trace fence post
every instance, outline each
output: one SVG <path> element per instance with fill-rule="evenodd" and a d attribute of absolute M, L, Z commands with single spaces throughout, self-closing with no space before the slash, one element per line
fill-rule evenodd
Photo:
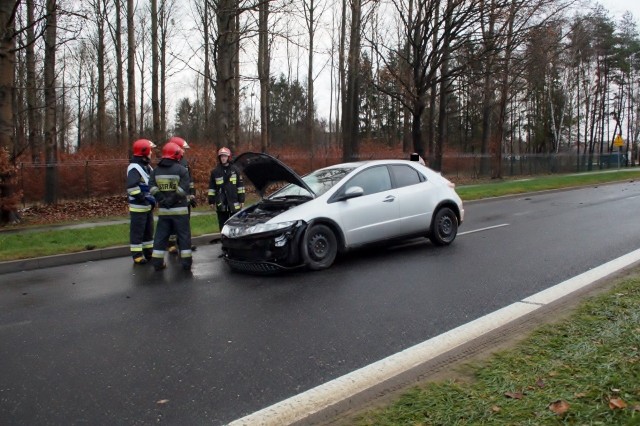
<path fill-rule="evenodd" d="M 24 181 L 24 164 L 22 161 L 20 164 L 21 186 L 20 184 L 21 190 L 21 199 L 23 208 L 27 207 L 26 206 L 25 200 Z"/>
<path fill-rule="evenodd" d="M 89 195 L 89 184 L 90 186 L 89 177 L 89 169 L 88 164 L 89 166 L 89 161 L 87 160 L 85 160 L 85 197 L 88 197 Z"/>

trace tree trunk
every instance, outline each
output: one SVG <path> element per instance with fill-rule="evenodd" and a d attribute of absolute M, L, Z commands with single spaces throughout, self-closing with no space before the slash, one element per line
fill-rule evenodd
<path fill-rule="evenodd" d="M 160 132 L 162 138 L 157 141 L 166 140 L 167 129 L 166 124 L 166 80 L 167 62 L 166 57 L 168 28 L 170 24 L 170 5 L 167 4 L 169 0 L 162 0 L 159 15 L 160 18 L 159 23 L 159 34 L 160 38 L 159 43 L 159 60 L 160 72 L 159 89 L 160 93 L 159 108 Z"/>
<path fill-rule="evenodd" d="M 210 82 L 211 78 L 210 69 L 210 46 L 209 42 L 210 38 L 209 11 L 209 2 L 206 0 L 203 3 L 202 15 L 201 17 L 203 28 L 204 50 L 204 58 L 203 105 L 204 113 L 203 122 L 204 138 L 211 138 L 211 133 L 210 116 L 211 112 L 210 107 Z"/>
<path fill-rule="evenodd" d="M 344 126 L 338 110 L 344 115 L 344 108 L 346 96 L 346 75 L 345 54 L 346 32 L 346 21 L 347 9 L 346 0 L 342 0 L 342 11 L 340 29 L 339 51 L 338 58 L 339 86 L 337 91 L 338 95 L 336 98 L 336 133 L 342 132 L 341 125 Z M 342 109 L 337 107 L 342 104 Z M 347 157 L 346 156 L 343 152 L 343 157 Z"/>
<path fill-rule="evenodd" d="M 509 89 L 509 75 L 511 71 L 511 56 L 513 48 L 513 31 L 515 16 L 517 12 L 516 3 L 514 0 L 511 4 L 508 20 L 504 58 L 502 65 L 502 75 L 500 85 L 500 102 L 498 106 L 498 121 L 496 126 L 496 130 L 493 143 L 494 159 L 491 176 L 492 179 L 502 179 L 502 146 L 505 130 L 506 113 Z"/>
<path fill-rule="evenodd" d="M 13 10 L 16 5 L 15 1 L 5 1 L 0 1 L 0 170 L 0 224 L 13 223 L 18 220 L 17 210 L 18 206 L 18 201 L 14 192 L 13 181 L 15 172 L 10 165 L 14 159 L 9 157 L 14 140 L 13 113 L 13 100 L 15 65 L 15 39 Z"/>
<path fill-rule="evenodd" d="M 480 176 L 487 174 L 487 161 L 486 156 L 489 151 L 489 142 L 492 134 L 491 117 L 494 102 L 493 95 L 493 64 L 496 53 L 495 50 L 494 31 L 496 16 L 496 0 L 491 0 L 490 8 L 488 12 L 489 17 L 488 30 L 485 37 L 485 49 L 489 52 L 485 60 L 484 69 L 483 95 L 482 110 L 482 125 L 481 148 Z"/>
<path fill-rule="evenodd" d="M 435 163 L 435 151 L 436 129 L 436 125 L 435 121 L 436 113 L 437 87 L 437 79 L 432 79 L 430 87 L 428 116 L 427 121 L 427 127 L 428 131 L 427 136 L 427 151 L 429 162 L 429 164 Z M 435 52 L 438 48 L 438 41 L 439 31 L 433 31 L 432 38 L 432 51 Z M 437 27 L 439 23 L 439 19 L 440 6 L 439 8 L 439 1 L 434 12 L 433 27 Z"/>
<path fill-rule="evenodd" d="M 310 169 L 313 170 L 313 162 L 315 149 L 314 134 L 314 92 L 313 69 L 314 33 L 314 7 L 314 0 L 309 0 L 309 3 L 305 2 L 303 3 L 307 13 L 307 26 L 309 37 L 308 65 L 307 84 L 307 126 L 306 130 L 310 153 Z"/>
<path fill-rule="evenodd" d="M 136 53 L 134 19 L 134 0 L 127 0 L 127 41 L 128 45 L 127 64 L 127 105 L 128 127 L 128 141 L 130 145 L 137 139 L 136 112 L 135 85 L 135 57 Z"/>
<path fill-rule="evenodd" d="M 33 25 L 34 23 L 34 0 L 26 0 L 27 12 L 27 45 L 25 50 L 26 60 L 26 97 L 27 101 L 28 133 L 28 141 L 31 154 L 31 158 L 34 163 L 39 162 L 41 154 L 40 137 L 40 131 L 41 127 L 40 120 L 40 116 L 37 103 L 35 53 L 34 54 L 35 36 Z"/>
<path fill-rule="evenodd" d="M 162 135 L 161 134 L 160 109 L 159 91 L 159 72 L 158 31 L 158 13 L 157 0 L 151 0 L 151 31 L 152 71 L 151 75 L 152 79 L 151 86 L 152 101 L 151 99 L 152 107 L 153 137 L 156 144 L 161 144 Z"/>
<path fill-rule="evenodd" d="M 119 148 L 124 146 L 125 136 L 127 133 L 126 118 L 127 116 L 125 107 L 124 84 L 123 72 L 124 67 L 121 32 L 122 28 L 121 20 L 121 0 L 115 0 L 116 25 L 114 37 L 114 43 L 116 58 L 116 78 L 118 106 L 118 125 L 119 129 L 118 134 L 118 146 Z"/>
<path fill-rule="evenodd" d="M 47 0 L 46 5 L 47 14 L 45 34 L 44 73 L 45 128 L 44 133 L 47 165 L 46 170 L 45 193 L 45 203 L 50 204 L 57 202 L 57 150 L 56 127 L 56 80 L 55 76 L 57 16 L 56 7 L 56 0 Z"/>
<path fill-rule="evenodd" d="M 351 7 L 352 20 L 351 21 L 350 38 L 348 60 L 347 85 L 346 97 L 343 103 L 343 111 L 342 120 L 343 128 L 342 132 L 343 136 L 343 157 L 344 161 L 352 161 L 358 158 L 359 104 L 359 73 L 361 29 L 361 0 L 353 0 Z"/>
<path fill-rule="evenodd" d="M 259 36 L 258 73 L 260 85 L 260 140 L 261 152 L 267 152 L 269 145 L 269 114 L 268 116 L 270 85 L 270 56 L 268 38 L 269 2 L 261 2 L 259 6 Z"/>
<path fill-rule="evenodd" d="M 403 128 L 402 134 L 403 138 L 402 146 L 403 152 L 411 151 L 413 146 L 412 142 L 411 123 L 411 110 L 405 106 L 403 107 L 403 120 L 402 124 Z M 404 68 L 403 77 L 404 82 L 408 82 L 411 81 L 411 44 L 408 36 L 404 48 L 404 59 L 401 63 Z M 407 20 L 409 29 L 413 25 L 413 0 L 409 0 L 408 13 Z M 401 89 L 404 93 L 405 99 L 409 97 L 408 89 L 406 87 Z"/>
<path fill-rule="evenodd" d="M 455 7 L 450 0 L 447 4 L 444 20 L 445 21 L 442 47 L 442 57 L 439 105 L 438 124 L 438 132 L 436 141 L 434 147 L 432 168 L 438 171 L 442 171 L 444 147 L 447 141 L 448 133 L 447 134 L 448 118 L 448 104 L 450 80 L 449 69 L 450 50 L 449 45 L 451 38 L 451 29 L 452 14 Z M 438 22 L 437 18 L 434 22 Z"/>
<path fill-rule="evenodd" d="M 234 140 L 235 132 L 233 128 L 234 120 L 233 114 L 234 98 L 234 54 L 236 47 L 234 32 L 236 25 L 237 0 L 221 0 L 216 11 L 216 17 L 218 32 L 216 44 L 217 57 L 215 63 L 217 79 L 215 93 L 216 141 L 220 146 L 227 146 L 233 149 L 236 145 Z"/>
<path fill-rule="evenodd" d="M 235 149 L 239 146 L 240 140 L 240 20 L 239 13 L 235 13 L 234 26 L 233 74 L 233 139 L 234 143 L 230 145 Z M 236 4 L 236 11 L 237 9 L 237 2 Z"/>
<path fill-rule="evenodd" d="M 95 10 L 97 30 L 96 51 L 96 66 L 98 74 L 97 101 L 97 126 L 96 131 L 97 143 L 103 145 L 106 141 L 106 99 L 105 66 L 105 46 L 104 37 L 105 11 L 102 2 L 105 0 L 97 0 L 95 3 Z"/>

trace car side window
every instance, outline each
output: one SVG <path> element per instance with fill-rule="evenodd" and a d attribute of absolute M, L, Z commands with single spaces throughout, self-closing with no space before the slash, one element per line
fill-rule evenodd
<path fill-rule="evenodd" d="M 356 186 L 362 187 L 365 195 L 373 194 L 391 189 L 391 181 L 387 166 L 376 166 L 365 170 L 353 177 L 345 186 L 345 188 Z"/>
<path fill-rule="evenodd" d="M 404 165 L 391 165 L 392 172 L 393 174 L 396 187 L 400 188 L 401 187 L 417 184 L 425 180 L 424 178 L 421 179 L 420 173 L 412 167 Z"/>

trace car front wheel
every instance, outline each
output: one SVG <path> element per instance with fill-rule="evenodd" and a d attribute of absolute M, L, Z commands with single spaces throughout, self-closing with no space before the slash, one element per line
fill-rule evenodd
<path fill-rule="evenodd" d="M 337 240 L 333 231 L 326 225 L 319 224 L 317 225 L 312 225 L 307 231 L 302 243 L 302 254 L 308 268 L 312 270 L 320 270 L 325 269 L 331 266 L 335 259 L 337 254 Z"/>
<path fill-rule="evenodd" d="M 458 228 L 458 222 L 457 217 L 453 211 L 450 208 L 444 207 L 437 211 L 433 221 L 429 236 L 430 240 L 435 244 L 441 246 L 448 245 L 452 243 L 456 237 Z"/>

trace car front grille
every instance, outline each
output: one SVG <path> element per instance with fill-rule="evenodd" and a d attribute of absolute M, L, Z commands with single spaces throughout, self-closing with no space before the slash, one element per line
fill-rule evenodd
<path fill-rule="evenodd" d="M 248 261 L 242 261 L 225 257 L 225 260 L 229 265 L 232 269 L 240 271 L 249 273 L 264 274 L 270 274 L 293 269 L 293 268 L 284 267 L 284 266 L 269 262 L 259 261 L 254 262 Z"/>

